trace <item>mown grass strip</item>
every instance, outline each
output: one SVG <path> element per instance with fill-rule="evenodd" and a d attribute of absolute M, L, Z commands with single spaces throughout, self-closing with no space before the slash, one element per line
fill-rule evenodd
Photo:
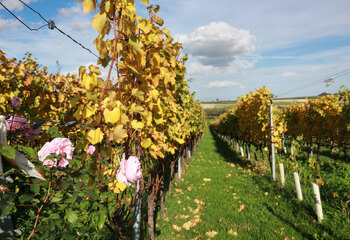
<path fill-rule="evenodd" d="M 314 204 L 311 187 L 305 188 L 305 198 L 303 202 L 299 202 L 296 198 L 292 176 L 287 176 L 288 180 L 285 187 L 281 188 L 279 184 L 272 183 L 269 176 L 252 170 L 252 166 L 247 162 L 241 160 L 227 143 L 214 135 L 208 129 L 192 158 L 192 162 L 184 172 L 183 179 L 173 185 L 173 193 L 166 196 L 166 205 L 168 217 L 163 220 L 159 211 L 157 215 L 156 226 L 156 233 L 157 239 L 206 239 L 210 238 L 219 239 L 343 239 L 349 239 L 350 229 L 345 223 L 340 223 L 338 218 L 333 224 L 333 219 L 327 219 L 321 224 L 317 224 L 315 212 L 313 208 Z"/>

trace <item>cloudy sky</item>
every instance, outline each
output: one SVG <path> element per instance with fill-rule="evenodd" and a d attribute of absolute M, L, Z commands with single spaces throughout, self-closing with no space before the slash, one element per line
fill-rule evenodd
<path fill-rule="evenodd" d="M 205 101 L 235 99 L 239 96 L 263 86 L 269 87 L 276 96 L 283 97 L 318 95 L 323 92 L 337 93 L 341 85 L 350 86 L 350 0 L 344 0 L 263 0 L 215 0 L 150 0 L 150 4 L 159 4 L 161 8 L 159 15 L 165 20 L 165 24 L 176 40 L 184 44 L 183 54 L 187 53 L 189 57 L 187 64 L 187 77 L 195 80 L 190 83 L 191 90 L 196 92 L 196 98 Z M 30 31 L 0 6 L 0 49 L 10 57 L 22 58 L 26 52 L 32 53 L 43 65 L 48 66 L 51 72 L 75 72 L 81 65 L 96 64 L 96 58 L 88 52 L 57 31 L 44 27 L 38 31 Z M 96 31 L 90 27 L 93 13 L 84 14 L 80 3 L 73 0 L 25 0 L 31 7 L 41 13 L 45 19 L 53 19 L 58 27 L 88 48 L 95 51 L 92 42 L 97 35 Z M 45 24 L 43 20 L 17 0 L 0 0 L 6 6 L 32 28 L 37 28 Z M 322 81 L 334 76 L 334 83 L 328 87 Z M 145 14 L 145 7 L 137 3 L 138 14 Z M 58 60 L 60 67 L 55 64 Z"/>

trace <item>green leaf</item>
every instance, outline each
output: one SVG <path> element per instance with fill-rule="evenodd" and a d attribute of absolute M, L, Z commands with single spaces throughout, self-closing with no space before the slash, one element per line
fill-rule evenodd
<path fill-rule="evenodd" d="M 30 184 L 30 189 L 35 195 L 39 194 L 40 190 L 40 186 L 37 184 Z"/>
<path fill-rule="evenodd" d="M 65 190 L 71 185 L 65 180 L 62 180 L 61 183 L 62 188 Z"/>
<path fill-rule="evenodd" d="M 12 205 L 6 204 L 1 204 L 0 211 L 0 216 L 4 216 L 8 215 L 11 211 L 13 207 Z"/>
<path fill-rule="evenodd" d="M 15 149 L 9 146 L 2 146 L 0 150 L 1 154 L 7 158 L 11 159 L 15 159 L 15 155 L 16 155 Z"/>
<path fill-rule="evenodd" d="M 79 190 L 80 190 L 83 184 L 84 183 L 80 181 L 76 183 L 73 185 L 74 190 L 78 191 Z"/>
<path fill-rule="evenodd" d="M 54 133 L 51 137 L 52 139 L 57 138 L 64 138 L 64 136 L 63 135 L 58 133 Z"/>
<path fill-rule="evenodd" d="M 99 210 L 97 214 L 97 229 L 100 230 L 103 228 L 107 217 L 106 214 L 107 213 L 103 210 Z"/>
<path fill-rule="evenodd" d="M 59 132 L 58 131 L 58 127 L 51 127 L 48 129 L 48 133 L 51 134 Z"/>
<path fill-rule="evenodd" d="M 60 202 L 62 199 L 62 197 L 61 197 L 56 196 L 52 198 L 51 202 L 53 203 Z"/>
<path fill-rule="evenodd" d="M 24 194 L 19 197 L 19 202 L 22 203 L 29 201 L 31 201 L 33 198 L 33 196 L 28 194 Z"/>
<path fill-rule="evenodd" d="M 82 192 L 90 196 L 94 199 L 98 199 L 98 197 L 97 193 L 93 190 L 89 189 L 86 189 Z"/>
<path fill-rule="evenodd" d="M 70 223 L 75 224 L 78 218 L 78 216 L 77 212 L 74 211 L 70 209 L 67 209 L 66 212 L 66 218 Z"/>
<path fill-rule="evenodd" d="M 64 233 L 62 237 L 64 238 L 62 239 L 69 240 L 75 240 L 76 238 L 77 237 L 69 233 Z"/>
<path fill-rule="evenodd" d="M 33 148 L 24 146 L 20 146 L 20 147 L 24 153 L 30 157 L 30 158 L 37 159 L 37 154 L 35 150 Z"/>
<path fill-rule="evenodd" d="M 74 192 L 74 193 L 71 198 L 66 202 L 72 204 L 76 201 L 76 199 L 78 196 L 79 192 Z"/>

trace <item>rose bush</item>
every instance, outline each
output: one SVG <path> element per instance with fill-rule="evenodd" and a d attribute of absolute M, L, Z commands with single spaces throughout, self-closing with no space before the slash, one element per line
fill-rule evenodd
<path fill-rule="evenodd" d="M 23 130 L 30 127 L 28 126 L 30 126 L 26 118 L 23 117 L 11 116 L 7 119 L 7 130 L 13 132 L 17 131 L 18 130 Z"/>
<path fill-rule="evenodd" d="M 45 143 L 45 144 L 38 153 L 38 157 L 40 161 L 42 161 L 44 166 L 47 165 L 50 167 L 56 167 L 57 165 L 57 161 L 59 161 L 58 164 L 59 167 L 65 167 L 69 164 L 68 160 L 72 159 L 74 149 L 70 140 L 66 138 L 56 138 L 49 142 Z M 53 156 L 52 159 L 46 159 L 51 156 Z M 57 155 L 58 159 L 53 154 Z"/>
<path fill-rule="evenodd" d="M 21 103 L 21 101 L 19 97 L 17 96 L 15 96 L 12 100 L 11 102 L 13 107 L 16 108 L 20 107 Z"/>
<path fill-rule="evenodd" d="M 127 161 L 125 158 L 125 154 L 123 154 L 119 169 L 118 170 L 116 177 L 118 181 L 124 183 L 128 186 L 130 186 L 134 183 L 141 178 L 142 174 L 141 167 L 138 157 L 134 156 L 130 156 Z"/>
<path fill-rule="evenodd" d="M 94 147 L 96 146 L 90 145 L 89 144 L 87 151 L 88 154 L 91 155 L 94 153 L 96 148 Z"/>

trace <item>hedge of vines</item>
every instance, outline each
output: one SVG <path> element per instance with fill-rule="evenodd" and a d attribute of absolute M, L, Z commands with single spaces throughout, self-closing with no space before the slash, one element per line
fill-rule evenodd
<path fill-rule="evenodd" d="M 80 67 L 78 75 L 51 74 L 29 54 L 21 60 L 7 58 L 5 53 L 0 50 L 0 113 L 8 123 L 6 144 L 2 144 L 0 150 L 2 157 L 18 167 L 14 160 L 18 154 L 23 154 L 35 167 L 45 180 L 27 176 L 4 163 L 7 182 L 1 189 L 1 215 L 11 215 L 17 238 L 56 239 L 108 239 L 117 236 L 122 240 L 131 237 L 132 214 L 137 195 L 147 196 L 148 205 L 148 220 L 149 238 L 154 239 L 154 227 L 153 216 L 155 205 L 159 197 L 163 209 L 166 172 L 170 172 L 170 180 L 174 172 L 175 162 L 188 146 L 196 144 L 205 127 L 204 113 L 199 102 L 194 100 L 194 95 L 190 93 L 185 76 L 186 70 L 184 66 L 187 56 L 180 58 L 181 44 L 174 41 L 168 29 L 163 26 L 163 21 L 157 14 L 160 6 L 147 6 L 149 17 L 144 19 L 136 13 L 134 0 L 103 0 L 99 2 L 92 0 L 83 0 L 84 12 L 97 11 L 91 25 L 99 32 L 94 42 L 99 55 L 98 66 Z M 69 140 L 74 151 L 71 157 L 66 151 L 49 154 L 46 160 L 59 163 L 55 165 L 43 164 L 43 160 L 38 154 L 44 145 L 57 138 Z M 140 192 L 135 191 L 136 174 L 128 173 L 128 169 L 137 169 L 137 160 L 140 164 L 141 177 Z M 109 70 L 107 79 L 101 79 L 101 66 Z M 61 158 L 70 163 L 61 165 L 57 159 Z M 123 173 L 126 180 L 117 179 L 118 175 Z M 116 78 L 112 79 L 112 73 L 116 69 L 117 73 Z M 22 121 L 19 128 L 12 126 Z M 144 4 L 148 5 L 148 0 L 141 0 Z"/>

